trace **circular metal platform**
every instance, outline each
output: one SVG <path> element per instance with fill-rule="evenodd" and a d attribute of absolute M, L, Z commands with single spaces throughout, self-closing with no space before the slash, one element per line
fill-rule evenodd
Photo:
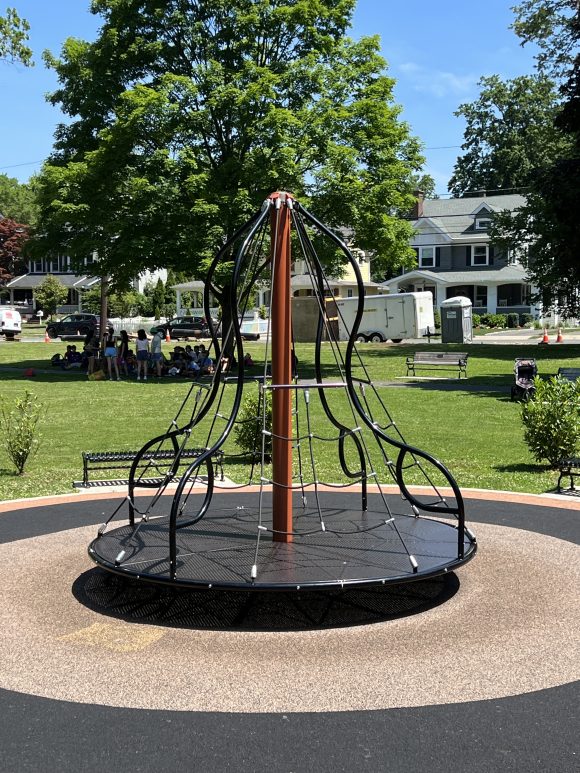
<path fill-rule="evenodd" d="M 91 543 L 89 549 L 90 558 L 106 570 L 147 582 L 206 589 L 271 590 L 287 591 L 311 588 L 348 587 L 407 582 L 434 576 L 456 569 L 476 555 L 476 541 L 468 531 L 463 536 L 463 549 L 459 551 L 459 535 L 455 524 L 401 512 L 386 511 L 383 501 L 379 495 L 370 496 L 368 511 L 360 511 L 360 495 L 341 493 L 332 497 L 334 506 L 324 510 L 324 529 L 321 525 L 318 510 L 297 508 L 294 514 L 294 539 L 292 543 L 274 542 L 271 530 L 271 510 L 262 507 L 262 524 L 267 530 L 258 529 L 258 509 L 255 495 L 239 494 L 233 506 L 231 495 L 214 495 L 210 510 L 202 520 L 177 532 L 177 564 L 175 577 L 171 577 L 169 557 L 169 514 L 142 523 L 138 528 L 127 525 L 106 532 Z M 401 501 L 400 511 L 409 506 Z"/>

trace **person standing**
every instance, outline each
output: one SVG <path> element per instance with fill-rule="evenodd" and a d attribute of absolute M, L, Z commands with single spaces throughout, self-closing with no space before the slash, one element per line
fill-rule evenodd
<path fill-rule="evenodd" d="M 127 331 L 121 329 L 120 334 L 120 342 L 117 351 L 117 363 L 127 377 L 129 375 L 128 370 L 127 360 L 129 352 L 129 341 Z"/>
<path fill-rule="evenodd" d="M 151 349 L 152 361 L 155 365 L 158 379 L 162 374 L 162 343 L 163 331 L 158 328 L 153 328 L 149 331 L 154 335 L 151 342 Z"/>
<path fill-rule="evenodd" d="M 103 341 L 104 356 L 106 357 L 109 379 L 113 381 L 113 370 L 115 371 L 117 380 L 120 381 L 120 377 L 117 362 L 117 350 L 113 327 L 109 327 Z"/>
<path fill-rule="evenodd" d="M 94 334 L 94 330 L 91 330 L 86 336 L 84 342 L 83 351 L 87 359 L 87 375 L 90 376 L 94 371 L 95 361 L 95 357 L 98 352 L 98 344 Z"/>
<path fill-rule="evenodd" d="M 141 380 L 141 373 L 143 373 L 143 381 L 147 380 L 149 348 L 149 342 L 146 333 L 144 329 L 139 329 L 137 334 L 136 347 L 137 371 L 137 380 Z"/>

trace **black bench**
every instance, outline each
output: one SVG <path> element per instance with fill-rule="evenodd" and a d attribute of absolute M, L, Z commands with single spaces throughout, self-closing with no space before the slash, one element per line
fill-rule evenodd
<path fill-rule="evenodd" d="M 557 373 L 558 377 L 571 381 L 576 381 L 580 376 L 580 368 L 559 368 Z"/>
<path fill-rule="evenodd" d="M 463 352 L 445 352 L 429 351 L 427 352 L 416 352 L 412 355 L 406 358 L 407 372 L 407 376 L 411 375 L 416 376 L 416 369 L 457 369 L 459 379 L 463 373 L 467 377 L 466 373 L 468 354 Z"/>
<path fill-rule="evenodd" d="M 90 472 L 97 470 L 102 471 L 130 470 L 139 451 L 123 451 L 121 452 L 82 452 L 83 464 L 83 481 L 73 481 L 73 487 L 80 488 L 102 486 L 127 485 L 129 479 L 111 479 L 89 480 Z M 150 462 L 165 461 L 169 462 L 174 459 L 175 455 L 174 451 L 160 450 L 143 453 L 141 460 L 146 463 Z M 207 449 L 199 448 L 183 449 L 180 454 L 179 467 L 189 466 L 192 459 L 198 458 Z M 223 460 L 224 452 L 220 450 L 213 453 L 214 473 L 217 477 L 219 471 L 221 480 L 224 480 Z M 160 483 L 164 480 L 163 475 L 139 480 L 145 485 L 154 485 Z"/>
<path fill-rule="evenodd" d="M 560 472 L 557 488 L 559 494 L 562 490 L 561 482 L 563 477 L 570 477 L 570 490 L 575 491 L 574 479 L 576 475 L 580 475 L 580 458 L 576 457 L 563 458 L 558 463 L 558 468 Z"/>

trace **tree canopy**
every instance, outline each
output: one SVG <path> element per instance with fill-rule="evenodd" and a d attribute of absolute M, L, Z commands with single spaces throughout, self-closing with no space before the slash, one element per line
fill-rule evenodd
<path fill-rule="evenodd" d="M 520 24 L 526 23 L 526 40 L 533 40 L 539 44 L 544 54 L 540 64 L 545 69 L 554 66 L 559 74 L 568 74 L 560 89 L 564 102 L 555 120 L 555 131 L 560 131 L 567 140 L 567 146 L 556 160 L 538 165 L 531 176 L 526 205 L 511 215 L 505 213 L 497 218 L 493 233 L 495 239 L 525 256 L 531 281 L 539 288 L 539 298 L 547 307 L 556 308 L 563 316 L 580 317 L 580 230 L 578 226 L 578 203 L 580 196 L 580 53 L 571 59 L 580 41 L 580 11 L 575 0 L 564 2 L 537 1 L 518 6 Z M 558 12 L 557 18 L 550 14 Z"/>
<path fill-rule="evenodd" d="M 464 154 L 458 157 L 448 189 L 456 195 L 475 195 L 482 190 L 498 192 L 502 189 L 511 190 L 527 186 L 534 170 L 559 158 L 569 145 L 569 141 L 555 126 L 561 99 L 552 80 L 543 75 L 521 76 L 505 82 L 497 74 L 480 79 L 481 93 L 475 102 L 461 105 L 454 115 L 463 117 L 466 123 L 463 146 Z"/>
<path fill-rule="evenodd" d="M 32 66 L 32 51 L 26 44 L 30 27 L 27 21 L 19 16 L 16 9 L 8 7 L 4 16 L 0 16 L 0 60 L 11 62 L 18 62 L 27 66 Z"/>
<path fill-rule="evenodd" d="M 25 269 L 25 263 L 21 257 L 23 248 L 28 238 L 28 227 L 9 218 L 2 218 L 0 221 L 0 287 L 13 279 L 17 274 L 22 273 Z"/>
<path fill-rule="evenodd" d="M 352 227 L 358 247 L 375 251 L 384 268 L 411 265 L 414 257 L 408 246 L 411 226 L 398 216 L 412 208 L 414 180 L 423 163 L 418 140 L 411 135 L 393 99 L 394 80 L 388 76 L 376 36 L 355 41 L 346 36 L 356 0 L 144 0 L 93 0 L 92 11 L 104 19 L 95 43 L 67 39 L 59 58 L 46 54 L 47 63 L 57 72 L 60 86 L 49 98 L 72 120 L 58 128 L 53 154 L 40 175 L 39 196 L 41 212 L 36 249 L 66 251 L 78 260 L 96 248 L 104 271 L 120 281 L 146 268 L 168 267 L 202 277 L 209 258 L 274 189 L 290 190 L 330 225 Z"/>
<path fill-rule="evenodd" d="M 577 0 L 525 0 L 514 7 L 515 19 L 512 27 L 520 39 L 522 46 L 533 42 L 539 49 L 536 59 L 539 72 L 548 74 L 559 81 L 567 78 L 577 53 L 578 39 L 575 27 L 577 23 L 578 5 Z"/>
<path fill-rule="evenodd" d="M 0 217 L 2 216 L 16 220 L 21 223 L 32 225 L 36 222 L 37 210 L 34 187 L 35 185 L 34 177 L 29 183 L 19 183 L 17 179 L 9 177 L 4 174 L 0 174 Z"/>

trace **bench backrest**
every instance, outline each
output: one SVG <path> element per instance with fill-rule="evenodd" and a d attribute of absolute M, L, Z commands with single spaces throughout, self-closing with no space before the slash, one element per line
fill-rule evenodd
<path fill-rule="evenodd" d="M 580 376 L 580 368 L 559 368 L 557 375 L 565 379 L 573 381 L 577 380 Z"/>
<path fill-rule="evenodd" d="M 445 363 L 463 363 L 467 361 L 468 355 L 467 353 L 449 352 L 440 352 L 435 351 L 431 352 L 416 352 L 413 358 L 415 363 L 428 363 L 428 364 L 440 362 Z"/>

